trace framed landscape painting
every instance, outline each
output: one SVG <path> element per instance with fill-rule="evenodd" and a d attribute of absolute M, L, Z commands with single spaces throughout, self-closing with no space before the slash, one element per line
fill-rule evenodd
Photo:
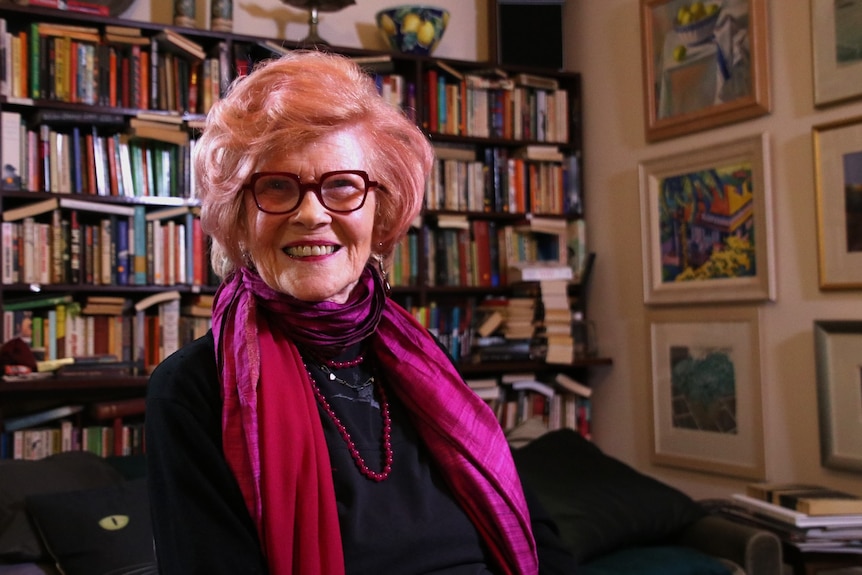
<path fill-rule="evenodd" d="M 858 117 L 813 127 L 813 135 L 819 260 L 819 285 L 822 290 L 862 288 L 862 117 Z"/>
<path fill-rule="evenodd" d="M 653 310 L 648 316 L 651 369 L 653 461 L 657 464 L 755 480 L 765 479 L 759 329 L 759 311 L 757 307 L 714 307 L 693 309 Z"/>
<path fill-rule="evenodd" d="M 822 320 L 814 322 L 821 457 L 822 465 L 830 468 L 862 472 L 862 320 L 844 320 L 826 321 Z"/>
<path fill-rule="evenodd" d="M 688 0 L 641 0 L 641 29 L 643 72 L 645 100 L 645 133 L 647 141 L 655 141 L 695 132 L 767 114 L 770 110 L 769 70 L 767 28 L 767 0 L 706 0 L 699 2 Z"/>
<path fill-rule="evenodd" d="M 668 304 L 702 302 L 758 301 L 775 299 L 772 224 L 772 207 L 768 161 L 767 135 L 762 134 L 643 162 L 639 168 L 642 232 L 644 300 L 648 304 Z"/>
<path fill-rule="evenodd" d="M 862 0 L 811 0 L 812 46 L 814 77 L 814 103 L 816 108 L 839 103 L 862 97 Z"/>

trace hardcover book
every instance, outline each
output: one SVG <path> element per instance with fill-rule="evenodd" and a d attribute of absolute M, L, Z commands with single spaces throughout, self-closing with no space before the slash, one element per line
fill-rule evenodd
<path fill-rule="evenodd" d="M 781 484 L 763 483 L 747 485 L 747 493 L 751 496 L 796 511 L 813 516 L 855 514 L 862 514 L 862 497 L 820 485 L 788 483 Z"/>

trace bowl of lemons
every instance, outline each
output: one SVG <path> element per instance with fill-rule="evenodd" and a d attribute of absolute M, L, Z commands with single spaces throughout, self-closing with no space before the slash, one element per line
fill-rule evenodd
<path fill-rule="evenodd" d="M 450 14 L 448 10 L 436 7 L 423 5 L 400 5 L 378 11 L 376 15 L 376 23 L 385 41 L 391 50 L 407 54 L 430 55 L 440 42 L 449 20 Z"/>
<path fill-rule="evenodd" d="M 681 6 L 677 12 L 674 24 L 674 29 L 683 45 L 690 46 L 702 43 L 712 38 L 721 8 L 720 2 L 709 2 L 695 1 Z"/>

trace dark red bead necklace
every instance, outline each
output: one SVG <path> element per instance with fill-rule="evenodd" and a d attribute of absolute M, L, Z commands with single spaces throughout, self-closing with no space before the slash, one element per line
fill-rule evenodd
<path fill-rule="evenodd" d="M 334 369 L 339 369 L 353 367 L 360 365 L 364 360 L 364 355 L 360 355 L 356 358 L 351 360 L 341 361 L 330 360 L 326 360 L 322 363 L 327 366 Z"/>
<path fill-rule="evenodd" d="M 373 384 L 380 398 L 380 408 L 382 419 L 382 431 L 381 444 L 384 461 L 383 469 L 379 472 L 370 469 L 364 460 L 346 428 L 334 411 L 317 384 L 311 371 L 306 363 L 306 368 L 316 400 L 335 426 L 347 446 L 352 458 L 363 475 L 376 482 L 381 482 L 389 476 L 392 468 L 393 454 L 391 439 L 392 424 L 389 404 L 383 387 L 374 377 Z"/>

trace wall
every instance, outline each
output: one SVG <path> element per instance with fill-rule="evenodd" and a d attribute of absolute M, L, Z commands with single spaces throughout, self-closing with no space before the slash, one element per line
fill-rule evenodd
<path fill-rule="evenodd" d="M 650 465 L 650 449 L 648 351 L 643 302 L 638 167 L 641 161 L 754 134 L 767 132 L 770 141 L 778 301 L 761 305 L 762 377 L 768 479 L 780 481 L 805 480 L 861 493 L 858 474 L 828 470 L 820 466 L 812 322 L 817 319 L 848 319 L 862 317 L 861 292 L 825 293 L 818 290 L 812 125 L 862 115 L 862 102 L 816 111 L 813 106 L 809 1 L 769 2 L 769 42 L 773 107 L 767 117 L 653 144 L 645 143 L 640 37 L 639 0 L 569 0 L 567 56 L 573 68 L 583 73 L 585 96 L 585 138 L 588 239 L 598 255 L 589 313 L 598 322 L 600 350 L 614 358 L 614 367 L 600 371 L 592 381 L 595 388 L 595 433 L 597 443 L 607 451 L 699 497 L 719 496 L 742 490 L 745 481 Z"/>
<path fill-rule="evenodd" d="M 477 26 L 477 22 L 487 22 L 486 0 L 434 0 L 427 4 L 449 9 L 451 13 L 450 21 L 434 56 L 464 59 L 487 59 L 487 42 L 486 25 Z M 234 33 L 300 41 L 308 32 L 308 11 L 293 8 L 277 0 L 233 0 Z M 393 0 L 359 0 L 354 4 L 336 12 L 320 12 L 319 17 L 318 33 L 332 45 L 372 49 L 386 49 L 385 45 L 380 37 L 375 24 L 375 15 L 378 10 L 402 4 Z M 173 20 L 173 2 L 169 0 L 136 0 L 120 17 L 141 21 L 171 24 Z M 197 28 L 208 28 L 209 0 L 196 0 Z"/>

